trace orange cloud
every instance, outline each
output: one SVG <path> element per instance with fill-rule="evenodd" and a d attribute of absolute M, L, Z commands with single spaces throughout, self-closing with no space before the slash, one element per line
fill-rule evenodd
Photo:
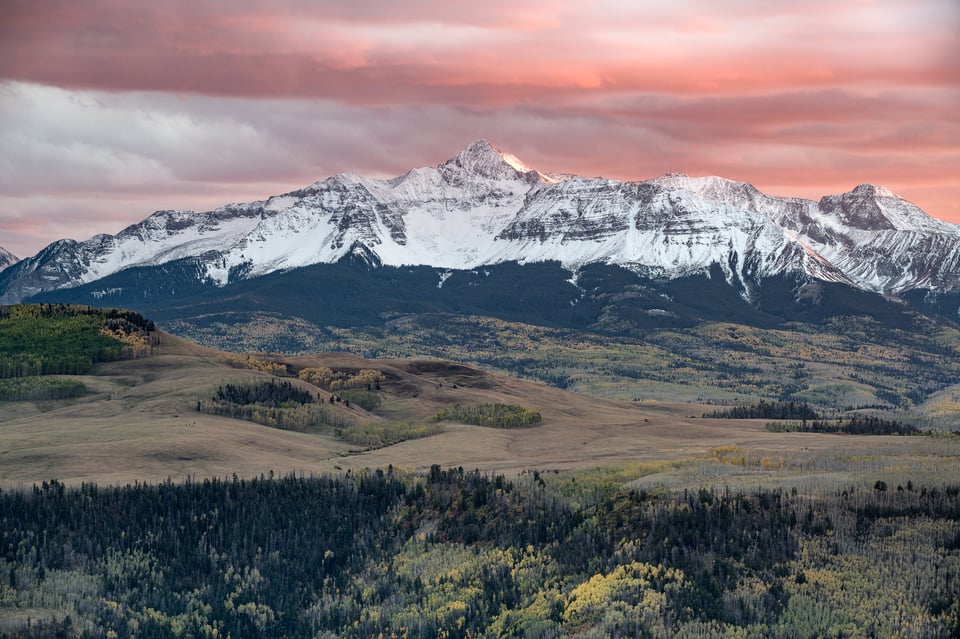
<path fill-rule="evenodd" d="M 744 179 L 782 194 L 821 195 L 868 181 L 881 182 L 939 216 L 960 222 L 960 35 L 960 6 L 953 0 L 878 3 L 799 0 L 794 2 L 685 0 L 660 4 L 607 1 L 488 0 L 468 5 L 430 0 L 311 1 L 305 0 L 129 3 L 123 0 L 6 0 L 0 19 L 0 100 L 7 110 L 35 109 L 0 148 L 0 172 L 16 176 L 16 197 L 70 198 L 70 189 L 100 183 L 104 203 L 125 190 L 157 188 L 156 208 L 164 207 L 162 192 L 183 196 L 206 183 L 197 201 L 206 203 L 209 192 L 254 182 L 258 173 L 291 187 L 336 171 L 399 173 L 415 164 L 439 162 L 473 138 L 489 137 L 537 168 L 634 179 L 674 170 Z M 136 112 L 153 113 L 176 133 L 163 137 L 141 123 L 118 132 L 89 122 L 107 114 L 125 118 Z M 99 153 L 87 168 L 71 152 L 61 159 L 51 149 L 73 138 Z M 69 97 L 121 105 L 68 110 Z M 21 87 L 61 87 L 62 95 Z M 0 111 L 6 123 L 19 121 Z"/>

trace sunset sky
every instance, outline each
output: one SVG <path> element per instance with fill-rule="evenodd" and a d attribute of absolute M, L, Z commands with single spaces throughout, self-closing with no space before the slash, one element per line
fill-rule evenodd
<path fill-rule="evenodd" d="M 208 209 L 288 191 L 343 171 L 385 177 L 444 161 L 477 137 L 486 139 L 538 170 L 645 180 L 670 171 L 747 180 L 768 193 L 816 198 L 867 182 L 883 184 L 936 217 L 960 223 L 960 3 L 956 0 L 657 0 L 489 0 L 467 3 L 426 0 L 153 0 L 0 0 L 0 245 L 24 258 L 63 236 L 81 240 L 99 232 L 113 233 L 159 209 Z"/>

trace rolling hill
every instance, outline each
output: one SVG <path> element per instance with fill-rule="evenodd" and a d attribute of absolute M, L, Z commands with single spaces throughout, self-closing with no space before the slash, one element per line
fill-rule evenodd
<path fill-rule="evenodd" d="M 277 379 L 268 372 L 237 367 L 238 356 L 190 343 L 160 331 L 151 355 L 95 364 L 85 374 L 69 377 L 86 385 L 87 393 L 71 399 L 0 402 L 0 482 L 7 487 L 55 478 L 71 483 L 86 481 L 116 483 L 199 477 L 298 472 L 306 473 L 388 466 L 424 471 L 434 464 L 510 472 L 531 468 L 564 469 L 671 459 L 699 459 L 718 446 L 744 446 L 774 455 L 788 451 L 845 450 L 863 446 L 856 438 L 794 433 L 767 433 L 759 421 L 702 418 L 703 406 L 662 402 L 628 402 L 599 399 L 457 363 L 434 359 L 365 359 L 344 352 L 268 359 L 288 371 L 281 379 L 318 394 L 324 402 L 329 394 L 292 376 L 307 367 L 352 373 L 375 370 L 383 376 L 377 405 L 369 411 L 339 403 L 336 409 L 354 425 L 430 423 L 438 411 L 458 405 L 501 404 L 519 406 L 541 413 L 543 421 L 532 427 L 505 429 L 447 423 L 439 435 L 371 448 L 349 443 L 325 425 L 299 433 L 196 411 L 199 402 L 208 402 L 221 386 Z M 923 438 L 895 438 L 902 454 L 924 445 Z"/>

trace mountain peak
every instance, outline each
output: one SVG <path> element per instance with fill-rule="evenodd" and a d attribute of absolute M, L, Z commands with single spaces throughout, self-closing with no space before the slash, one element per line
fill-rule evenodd
<path fill-rule="evenodd" d="M 918 288 L 947 291 L 960 288 L 960 227 L 936 220 L 883 187 L 863 183 L 847 193 L 825 196 L 820 202 L 766 195 L 747 183 L 712 176 L 696 177 L 673 173 L 643 183 L 546 175 L 533 171 L 516 158 L 480 138 L 437 167 L 421 167 L 389 181 L 344 173 L 281 196 L 199 213 L 160 212 L 114 236 L 97 236 L 81 243 L 63 239 L 0 272 L 0 303 L 13 303 L 40 292 L 87 284 L 131 267 L 152 267 L 188 259 L 199 280 L 220 285 L 239 277 L 254 277 L 279 270 L 344 260 L 358 267 L 420 265 L 446 269 L 469 269 L 511 260 L 524 263 L 557 261 L 574 269 L 592 263 L 614 264 L 666 278 L 709 272 L 715 263 L 749 295 L 748 288 L 768 275 L 796 274 L 833 281 L 849 281 L 866 290 L 894 294 Z"/>
<path fill-rule="evenodd" d="M 834 217 L 843 224 L 851 228 L 875 231 L 893 230 L 906 231 L 935 230 L 943 225 L 916 206 L 908 202 L 885 187 L 867 183 L 858 185 L 848 192 L 838 195 L 824 196 L 818 205 L 820 212 Z"/>
<path fill-rule="evenodd" d="M 861 196 L 886 197 L 891 197 L 901 199 L 894 193 L 885 187 L 878 185 L 868 183 L 864 183 L 857 186 L 850 192 Z"/>
<path fill-rule="evenodd" d="M 440 165 L 439 169 L 446 175 L 452 172 L 464 172 L 468 175 L 500 180 L 521 178 L 533 170 L 528 167 L 514 155 L 503 152 L 484 139 L 479 139 L 468 145 L 455 156 L 446 162 Z"/>
<path fill-rule="evenodd" d="M 683 173 L 667 173 L 649 181 L 652 183 L 667 189 L 682 189 L 716 202 L 725 202 L 737 205 L 747 205 L 759 192 L 749 183 L 713 176 L 694 177 Z"/>
<path fill-rule="evenodd" d="M 19 261 L 18 257 L 1 247 L 0 248 L 0 270 L 2 270 L 8 266 L 13 264 Z"/>

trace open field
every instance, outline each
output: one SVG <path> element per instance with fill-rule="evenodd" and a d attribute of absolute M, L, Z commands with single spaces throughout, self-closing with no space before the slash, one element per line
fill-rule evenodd
<path fill-rule="evenodd" d="M 389 466 L 423 472 L 433 464 L 514 474 L 527 469 L 564 470 L 612 466 L 628 469 L 639 464 L 673 461 L 658 473 L 636 472 L 645 484 L 801 482 L 864 480 L 881 473 L 941 478 L 960 465 L 960 441 L 948 438 L 912 437 L 860 437 L 806 433 L 768 433 L 762 420 L 702 419 L 705 407 L 694 404 L 615 401 L 595 398 L 467 366 L 432 360 L 368 360 L 342 353 L 283 359 L 295 370 L 305 367 L 328 367 L 347 370 L 378 369 L 387 377 L 380 392 L 383 402 L 371 414 L 355 407 L 349 409 L 359 423 L 392 420 L 428 422 L 438 410 L 458 404 L 502 403 L 520 405 L 543 414 L 540 425 L 509 430 L 449 424 L 441 434 L 372 450 L 359 449 L 327 432 L 293 432 L 196 412 L 197 401 L 208 400 L 219 385 L 269 377 L 263 372 L 229 367 L 220 353 L 163 333 L 160 345 L 151 357 L 99 364 L 86 375 L 77 376 L 89 389 L 84 397 L 67 400 L 0 403 L 0 487 L 25 485 L 55 478 L 69 484 L 85 482 L 108 484 L 202 477 L 257 476 L 261 474 L 314 473 Z M 732 446 L 743 452 L 744 461 L 716 458 L 715 448 Z"/>

